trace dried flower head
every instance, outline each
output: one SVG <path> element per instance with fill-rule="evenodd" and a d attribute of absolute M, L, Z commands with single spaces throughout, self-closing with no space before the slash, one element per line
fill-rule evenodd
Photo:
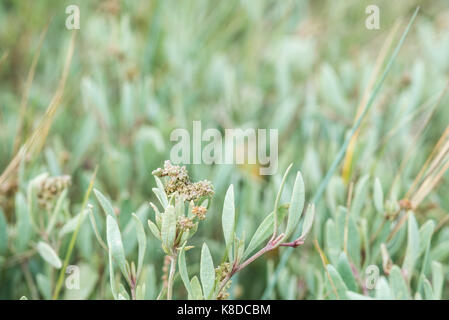
<path fill-rule="evenodd" d="M 170 161 L 166 160 L 164 164 L 164 168 L 158 168 L 152 172 L 153 175 L 159 177 L 166 177 L 168 178 L 165 185 L 165 191 L 169 196 L 177 192 L 185 201 L 197 201 L 204 197 L 211 197 L 214 193 L 213 186 L 210 181 L 205 180 L 194 183 L 190 182 L 187 170 L 185 166 L 172 165 Z"/>
<path fill-rule="evenodd" d="M 232 282 L 232 280 L 229 280 L 225 285 L 221 291 L 217 296 L 217 300 L 225 300 L 229 298 L 229 293 L 227 292 L 231 286 Z"/>
<path fill-rule="evenodd" d="M 195 215 L 200 220 L 204 220 L 206 217 L 207 212 L 207 208 L 203 206 L 193 206 L 192 211 L 193 215 Z"/>
<path fill-rule="evenodd" d="M 178 219 L 178 225 L 180 229 L 184 231 L 188 231 L 194 227 L 194 223 L 193 223 L 192 219 L 184 216 L 180 216 Z"/>
<path fill-rule="evenodd" d="M 61 192 L 71 184 L 71 177 L 67 175 L 62 175 L 64 176 L 48 177 L 42 180 L 38 187 L 37 194 L 38 202 L 40 206 L 48 209 L 52 208 L 54 200 L 59 196 Z"/>
<path fill-rule="evenodd" d="M 216 268 L 215 269 L 216 277 L 219 282 L 223 281 L 226 277 L 231 271 L 231 265 L 229 262 L 225 262 L 221 264 Z"/>

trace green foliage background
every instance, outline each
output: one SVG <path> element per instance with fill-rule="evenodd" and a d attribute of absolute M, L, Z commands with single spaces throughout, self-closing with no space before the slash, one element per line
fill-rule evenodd
<path fill-rule="evenodd" d="M 156 200 L 151 191 L 156 185 L 150 171 L 162 166 L 171 151 L 170 132 L 176 128 L 192 129 L 192 120 L 201 120 L 204 128 L 273 128 L 279 130 L 279 170 L 275 176 L 259 176 L 255 166 L 205 165 L 188 165 L 193 180 L 209 179 L 215 185 L 215 194 L 206 220 L 190 243 L 196 247 L 185 254 L 192 270 L 199 270 L 200 247 L 206 239 L 215 262 L 222 258 L 225 246 L 221 230 L 221 214 L 225 192 L 232 182 L 235 188 L 236 234 L 245 234 L 247 242 L 264 217 L 270 212 L 285 168 L 293 161 L 293 170 L 301 170 L 306 186 L 306 202 L 310 199 L 326 173 L 352 124 L 381 47 L 396 22 L 401 22 L 394 45 L 417 5 L 421 5 L 420 12 L 370 112 L 363 123 L 354 153 L 349 182 L 343 181 L 341 169 L 337 171 L 326 189 L 325 196 L 316 204 L 316 216 L 312 233 L 303 246 L 297 248 L 282 271 L 270 298 L 285 299 L 346 298 L 346 289 L 361 294 L 367 267 L 374 264 L 380 268 L 382 289 L 369 291 L 369 295 L 386 298 L 448 298 L 449 228 L 445 222 L 449 211 L 447 174 L 390 242 L 385 238 L 397 220 L 389 221 L 373 244 L 369 241 L 381 224 L 385 213 L 374 204 L 375 177 L 379 179 L 385 199 L 395 204 L 404 196 L 449 122 L 449 100 L 445 96 L 436 107 L 433 103 L 446 85 L 449 68 L 449 4 L 445 1 L 255 1 L 244 0 L 214 1 L 5 1 L 0 2 L 0 56 L 8 54 L 0 64 L 0 171 L 4 170 L 15 155 L 14 146 L 20 120 L 20 107 L 33 57 L 38 51 L 39 38 L 51 18 L 40 53 L 23 122 L 22 141 L 31 135 L 44 114 L 58 85 L 72 32 L 65 28 L 65 6 L 76 3 L 81 9 L 81 29 L 77 32 L 74 54 L 63 97 L 42 152 L 22 163 L 13 179 L 19 185 L 10 192 L 3 185 L 0 191 L 0 299 L 51 298 L 59 272 L 36 254 L 35 247 L 42 238 L 28 227 L 27 187 L 30 181 L 40 173 L 47 172 L 53 176 L 67 174 L 73 177 L 55 232 L 59 232 L 79 211 L 94 168 L 98 165 L 95 187 L 110 198 L 117 213 L 127 257 L 137 258 L 137 242 L 131 222 L 135 211 L 143 223 L 154 215 L 147 202 Z M 106 256 L 98 243 L 89 221 L 85 219 L 79 231 L 70 263 L 81 267 L 81 290 L 62 290 L 61 298 L 92 299 L 111 299 Z M 233 281 L 230 298 L 260 298 L 284 249 L 280 248 L 252 264 Z M 146 299 L 154 299 L 159 291 L 164 254 L 144 223 L 148 239 L 145 262 Z M 365 6 L 376 3 L 380 10 L 380 30 L 367 30 Z M 58 236 L 57 254 L 64 259 L 73 229 L 66 234 Z M 381 244 L 385 242 L 394 267 L 386 274 L 382 267 Z M 95 219 L 103 235 L 106 221 L 96 200 L 91 197 Z M 425 235 L 415 236 L 429 220 L 436 228 L 427 247 Z M 287 181 L 281 203 L 288 202 L 295 178 L 292 174 Z M 332 267 L 325 268 L 313 241 L 315 237 Z M 187 297 L 181 281 L 176 279 L 174 298 Z M 415 133 L 433 109 L 434 113 L 422 134 L 415 140 Z M 346 240 L 348 258 L 356 272 L 347 271 L 343 254 Z M 345 214 L 350 183 L 354 185 L 349 216 Z M 350 217 L 347 239 L 342 231 L 346 216 Z M 411 156 L 400 171 L 401 162 L 410 151 Z M 409 250 L 418 252 L 410 258 Z"/>

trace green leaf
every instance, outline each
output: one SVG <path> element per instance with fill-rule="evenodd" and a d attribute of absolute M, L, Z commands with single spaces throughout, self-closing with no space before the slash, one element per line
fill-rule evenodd
<path fill-rule="evenodd" d="M 388 283 L 385 277 L 381 276 L 377 282 L 376 285 L 375 291 L 375 295 L 376 299 L 385 300 L 390 300 L 392 299 L 392 295 L 389 284 Z"/>
<path fill-rule="evenodd" d="M 361 178 L 357 184 L 354 195 L 354 198 L 352 202 L 351 209 L 351 215 L 355 217 L 359 217 L 366 199 L 367 197 L 368 189 L 368 185 L 367 183 L 370 175 L 366 175 Z"/>
<path fill-rule="evenodd" d="M 374 184 L 374 204 L 376 209 L 378 213 L 383 214 L 384 210 L 384 196 L 382 186 L 379 179 L 376 177 Z"/>
<path fill-rule="evenodd" d="M 315 215 L 315 208 L 314 204 L 309 204 L 308 208 L 307 209 L 302 228 L 302 232 L 300 238 L 303 240 L 305 240 L 312 227 Z"/>
<path fill-rule="evenodd" d="M 347 247 L 348 255 L 357 267 L 360 267 L 361 259 L 361 243 L 359 231 L 357 227 L 356 223 L 353 217 L 349 215 L 348 220 L 348 228 Z"/>
<path fill-rule="evenodd" d="M 94 188 L 93 190 L 97 199 L 99 202 L 104 211 L 107 215 L 115 216 L 115 213 L 113 207 L 108 199 L 98 190 Z"/>
<path fill-rule="evenodd" d="M 346 300 L 347 298 L 346 293 L 348 289 L 342 278 L 338 272 L 331 264 L 327 265 L 327 270 L 332 281 L 331 285 L 332 287 L 332 293 L 336 294 L 338 300 L 339 299 Z"/>
<path fill-rule="evenodd" d="M 331 263 L 336 264 L 338 258 L 341 251 L 341 244 L 339 243 L 339 239 L 336 226 L 334 221 L 332 221 L 334 220 L 330 218 L 326 221 L 325 226 L 325 243 L 327 251 L 328 257 Z"/>
<path fill-rule="evenodd" d="M 62 267 L 62 263 L 60 259 L 57 254 L 51 246 L 46 243 L 42 241 L 39 241 L 36 248 L 40 256 L 47 262 L 54 267 L 54 268 L 59 269 Z"/>
<path fill-rule="evenodd" d="M 166 208 L 168 204 L 168 199 L 165 199 L 164 197 L 164 193 L 161 192 L 160 189 L 156 188 L 152 188 L 153 193 L 155 194 L 163 208 Z"/>
<path fill-rule="evenodd" d="M 46 229 L 46 233 L 49 234 L 50 234 L 53 229 L 54 225 L 56 224 L 57 218 L 62 210 L 62 204 L 63 204 L 68 192 L 68 190 L 66 189 L 64 189 L 58 198 L 56 205 L 54 209 L 51 217 L 50 220 Z"/>
<path fill-rule="evenodd" d="M 356 281 L 349 262 L 345 253 L 343 251 L 340 255 L 337 266 L 338 273 L 340 274 L 347 287 L 350 291 L 357 291 L 357 283 Z"/>
<path fill-rule="evenodd" d="M 256 249 L 261 244 L 272 235 L 274 223 L 274 214 L 272 211 L 262 222 L 257 229 L 244 253 L 242 258 L 244 259 Z M 284 218 L 287 212 L 286 207 L 287 206 L 283 205 L 278 208 L 280 220 Z"/>
<path fill-rule="evenodd" d="M 407 230 L 408 228 L 407 242 L 407 246 L 406 253 L 403 265 L 403 269 L 406 270 L 409 279 L 412 275 L 415 264 L 419 254 L 420 246 L 420 241 L 419 232 L 416 220 L 413 212 L 409 211 L 408 214 L 408 223 Z"/>
<path fill-rule="evenodd" d="M 197 277 L 193 277 L 190 283 L 191 285 L 193 296 L 189 297 L 189 300 L 200 300 L 204 299 L 202 290 L 201 285 Z"/>
<path fill-rule="evenodd" d="M 138 278 L 141 272 L 143 264 L 147 242 L 145 232 L 142 223 L 137 215 L 133 213 L 132 215 L 135 221 L 136 227 L 137 236 L 138 244 L 138 261 L 137 274 L 137 278 Z"/>
<path fill-rule="evenodd" d="M 36 283 L 39 290 L 44 299 L 50 300 L 51 298 L 51 282 L 48 277 L 40 273 L 38 273 L 36 277 Z"/>
<path fill-rule="evenodd" d="M 346 294 L 347 298 L 350 300 L 374 300 L 371 297 L 367 296 L 351 291 L 347 291 Z"/>
<path fill-rule="evenodd" d="M 431 256 L 432 260 L 441 261 L 442 261 L 448 258 L 449 256 L 449 240 L 446 240 L 434 246 L 431 251 Z"/>
<path fill-rule="evenodd" d="M 154 176 L 159 192 L 157 192 L 157 195 L 161 204 L 162 204 L 163 208 L 166 208 L 168 204 L 168 199 L 165 189 L 161 180 L 156 176 Z"/>
<path fill-rule="evenodd" d="M 115 219 L 112 215 L 108 215 L 107 218 L 106 232 L 107 236 L 107 242 L 111 258 L 113 259 L 113 263 L 119 267 L 123 275 L 127 277 L 125 257 L 123 245 L 119 228 Z"/>
<path fill-rule="evenodd" d="M 288 217 L 286 230 L 284 239 L 287 239 L 295 229 L 298 224 L 302 214 L 304 208 L 305 196 L 305 188 L 303 179 L 301 174 L 298 170 L 294 185 L 291 198 L 290 205 L 288 212 Z"/>
<path fill-rule="evenodd" d="M 2 209 L 0 206 L 0 256 L 3 255 L 5 255 L 8 247 L 8 239 L 7 226 L 7 222 Z"/>
<path fill-rule="evenodd" d="M 215 276 L 215 270 L 211 254 L 208 247 L 206 243 L 204 243 L 202 249 L 201 254 L 200 275 L 204 296 L 207 299 L 209 299 L 214 290 Z"/>
<path fill-rule="evenodd" d="M 186 263 L 185 256 L 185 247 L 186 243 L 184 243 L 179 253 L 178 265 L 179 269 L 179 273 L 186 289 L 188 293 L 188 296 L 193 297 L 195 296 L 190 282 L 189 279 Z"/>
<path fill-rule="evenodd" d="M 61 238 L 70 233 L 75 231 L 79 223 L 81 228 L 84 221 L 86 214 L 86 209 L 85 211 L 76 215 L 72 218 L 67 221 L 61 228 L 58 233 L 58 237 Z"/>
<path fill-rule="evenodd" d="M 434 298 L 438 300 L 441 299 L 444 281 L 444 273 L 442 264 L 436 261 L 433 261 L 431 265 L 432 265 L 432 280 L 433 288 Z"/>
<path fill-rule="evenodd" d="M 421 275 L 422 279 L 423 286 L 424 296 L 426 300 L 433 300 L 435 299 L 432 287 L 428 279 L 423 275 Z"/>
<path fill-rule="evenodd" d="M 293 163 L 292 165 L 291 163 L 284 174 L 283 178 L 276 197 L 274 207 L 274 228 L 278 227 L 279 226 L 279 222 L 283 220 L 281 219 L 279 219 L 278 212 L 277 213 L 280 200 L 285 183 L 289 172 L 292 167 Z M 274 230 L 275 234 L 277 231 L 278 230 Z"/>
<path fill-rule="evenodd" d="M 408 287 L 403 277 L 401 270 L 398 266 L 394 265 L 391 270 L 389 277 L 389 281 L 391 290 L 392 290 L 393 295 L 394 299 L 407 300 L 411 299 Z"/>
<path fill-rule="evenodd" d="M 172 205 L 168 205 L 165 212 L 163 213 L 162 218 L 161 234 L 163 250 L 168 254 L 169 254 L 174 245 L 176 234 L 176 224 L 175 209 Z"/>
<path fill-rule="evenodd" d="M 427 222 L 423 224 L 419 230 L 419 250 L 418 257 L 422 255 L 430 244 L 431 239 L 434 231 L 435 225 L 434 221 L 430 220 L 427 221 Z"/>
<path fill-rule="evenodd" d="M 17 222 L 16 228 L 17 232 L 17 237 L 15 241 L 17 252 L 23 252 L 27 247 L 31 238 L 33 231 L 29 213 L 27 205 L 26 200 L 22 193 L 18 192 L 15 198 L 15 211 Z"/>
<path fill-rule="evenodd" d="M 232 183 L 228 189 L 226 193 L 223 207 L 222 220 L 222 225 L 224 237 L 228 254 L 228 258 L 231 263 L 233 262 L 232 243 L 233 245 L 235 222 L 235 218 L 234 195 L 234 191 Z"/>
<path fill-rule="evenodd" d="M 157 239 L 161 240 L 161 234 L 157 226 L 149 219 L 148 220 L 148 225 L 151 232 Z"/>

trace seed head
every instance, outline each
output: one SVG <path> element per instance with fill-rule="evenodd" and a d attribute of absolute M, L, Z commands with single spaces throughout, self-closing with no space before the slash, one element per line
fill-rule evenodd
<path fill-rule="evenodd" d="M 199 220 L 204 220 L 206 217 L 207 212 L 207 208 L 203 206 L 193 206 L 192 211 L 192 212 L 195 216 L 199 218 Z"/>

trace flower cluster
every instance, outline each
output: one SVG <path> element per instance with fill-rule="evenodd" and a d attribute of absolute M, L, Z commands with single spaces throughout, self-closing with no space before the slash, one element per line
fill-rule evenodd
<path fill-rule="evenodd" d="M 184 216 L 180 216 L 178 219 L 178 226 L 182 231 L 187 232 L 191 230 L 194 226 L 194 223 L 192 219 Z"/>
<path fill-rule="evenodd" d="M 207 208 L 203 206 L 193 206 L 192 210 L 192 214 L 196 216 L 199 220 L 204 220 L 206 216 L 207 212 Z"/>
<path fill-rule="evenodd" d="M 187 170 L 184 165 L 181 167 L 176 165 L 172 165 L 168 159 L 164 164 L 164 168 L 158 168 L 152 172 L 153 175 L 159 177 L 167 177 L 165 188 L 165 192 L 169 196 L 177 192 L 185 201 L 197 201 L 204 197 L 211 197 L 214 193 L 213 186 L 210 181 L 205 180 L 193 183 L 190 181 Z"/>
<path fill-rule="evenodd" d="M 64 189 L 71 185 L 71 177 L 67 175 L 62 175 L 64 176 L 48 177 L 41 181 L 37 188 L 37 196 L 39 205 L 42 207 L 50 210 L 52 208 L 54 201 L 60 194 Z"/>

